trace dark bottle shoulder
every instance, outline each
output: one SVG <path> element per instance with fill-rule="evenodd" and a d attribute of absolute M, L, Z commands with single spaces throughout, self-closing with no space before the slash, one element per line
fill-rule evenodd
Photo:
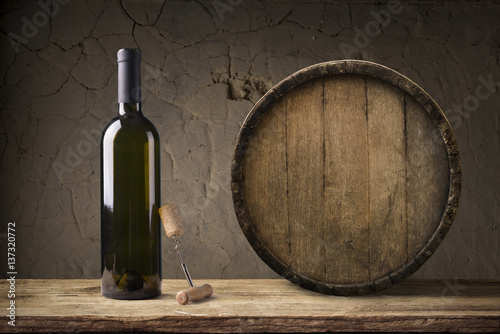
<path fill-rule="evenodd" d="M 134 115 L 119 115 L 112 119 L 105 127 L 102 134 L 102 139 L 111 135 L 115 140 L 121 136 L 129 135 L 134 134 L 138 136 L 148 136 L 148 133 L 152 134 L 155 139 L 159 139 L 158 131 L 154 125 L 151 121 L 141 114 Z"/>

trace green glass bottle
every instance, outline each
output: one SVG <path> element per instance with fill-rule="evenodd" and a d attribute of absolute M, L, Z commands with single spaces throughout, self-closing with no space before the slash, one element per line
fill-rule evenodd
<path fill-rule="evenodd" d="M 101 260 L 101 292 L 106 297 L 117 299 L 143 299 L 156 297 L 161 294 L 161 242 L 159 214 L 160 198 L 160 160 L 159 135 L 153 124 L 142 115 L 141 100 L 141 76 L 140 72 L 141 52 L 137 49 L 122 49 L 117 52 L 118 64 L 118 115 L 104 128 L 101 139 Z"/>

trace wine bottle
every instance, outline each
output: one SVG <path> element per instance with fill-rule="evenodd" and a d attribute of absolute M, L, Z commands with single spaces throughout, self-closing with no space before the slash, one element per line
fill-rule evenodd
<path fill-rule="evenodd" d="M 155 126 L 142 114 L 141 97 L 141 74 L 140 70 L 141 52 L 137 49 L 122 49 L 117 52 L 118 68 L 118 115 L 104 128 L 101 139 L 101 172 L 100 176 L 101 196 L 101 293 L 106 297 L 117 299 L 144 299 L 156 297 L 161 294 L 161 242 L 159 214 L 160 200 L 160 159 L 159 136 Z"/>

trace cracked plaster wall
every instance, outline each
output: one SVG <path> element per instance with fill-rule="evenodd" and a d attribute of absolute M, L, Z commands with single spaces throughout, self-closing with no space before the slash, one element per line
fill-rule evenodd
<path fill-rule="evenodd" d="M 463 163 L 463 190 L 460 208 L 452 229 L 436 253 L 413 277 L 420 278 L 500 278 L 500 259 L 499 198 L 500 184 L 498 86 L 485 87 L 483 80 L 500 82 L 500 3 L 486 1 L 469 4 L 446 2 L 407 3 L 366 40 L 359 39 L 357 28 L 363 30 L 386 5 L 369 1 L 352 4 L 345 2 L 288 2 L 154 1 L 144 6 L 138 1 L 61 1 L 55 1 L 51 18 L 43 22 L 43 1 L 3 1 L 0 7 L 1 60 L 0 65 L 0 214 L 2 255 L 6 249 L 6 222 L 17 221 L 17 270 L 22 278 L 98 278 L 100 268 L 99 195 L 99 155 L 97 143 L 102 126 L 116 114 L 116 51 L 123 47 L 140 47 L 143 52 L 143 98 L 145 114 L 157 127 L 161 136 L 162 202 L 179 204 L 186 230 L 182 250 L 193 277 L 218 278 L 264 278 L 276 276 L 253 252 L 240 230 L 232 208 L 229 173 L 233 147 L 239 128 L 248 112 L 261 95 L 284 77 L 308 65 L 347 57 L 375 61 L 403 73 L 420 85 L 440 104 L 452 123 L 458 142 Z M 163 238 L 163 277 L 183 278 L 171 242 Z M 12 32 L 23 38 L 16 51 L 9 38 Z M 25 27 L 27 20 L 37 29 L 36 33 Z"/>

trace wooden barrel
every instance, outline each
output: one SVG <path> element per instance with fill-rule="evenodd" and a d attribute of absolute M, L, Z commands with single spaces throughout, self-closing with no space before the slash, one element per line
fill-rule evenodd
<path fill-rule="evenodd" d="M 432 255 L 450 228 L 458 207 L 461 182 L 461 169 L 457 145 L 451 128 L 441 109 L 420 87 L 398 72 L 372 62 L 348 60 L 321 63 L 296 72 L 276 85 L 260 99 L 247 116 L 238 136 L 232 167 L 232 190 L 235 212 L 243 233 L 260 258 L 280 275 L 305 288 L 323 293 L 341 295 L 357 295 L 380 290 L 393 285 L 415 272 Z"/>

